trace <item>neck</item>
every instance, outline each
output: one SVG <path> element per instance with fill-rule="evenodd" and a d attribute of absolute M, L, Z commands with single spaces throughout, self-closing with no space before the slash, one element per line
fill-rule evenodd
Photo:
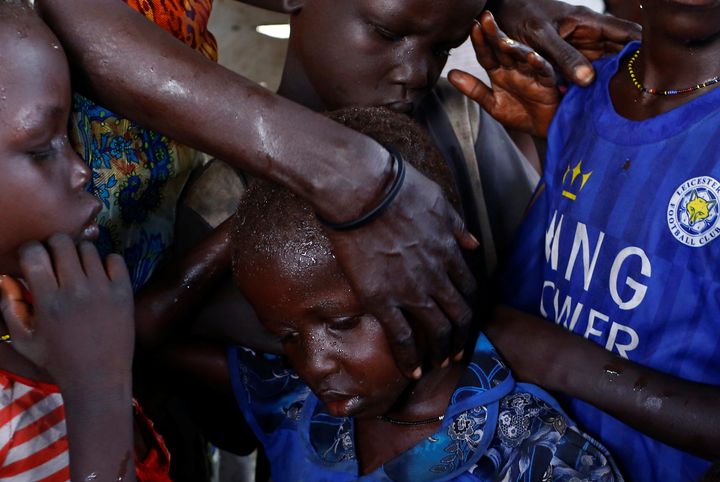
<path fill-rule="evenodd" d="M 391 409 L 385 415 L 394 420 L 411 421 L 428 420 L 443 415 L 448 405 L 449 400 L 457 385 L 459 379 L 465 368 L 465 364 L 453 363 L 446 368 L 437 368 L 429 371 L 419 381 L 410 385 L 403 395 Z"/>
<path fill-rule="evenodd" d="M 683 41 L 650 25 L 644 25 L 642 49 L 634 67 L 637 78 L 644 87 L 660 91 L 685 89 L 696 85 L 720 74 L 720 38 L 716 37 L 700 42 Z M 640 92 L 631 80 L 628 70 L 629 57 L 624 60 L 610 84 L 610 93 L 616 111 L 625 118 L 639 121 L 651 118 L 670 111 L 716 88 L 718 84 L 691 92 L 670 96 L 658 96 Z"/>
<path fill-rule="evenodd" d="M 667 89 L 679 89 L 692 86 L 720 74 L 720 38 L 716 37 L 702 42 L 690 42 L 673 38 L 648 26 L 643 33 L 643 42 L 641 54 L 638 60 L 638 68 L 641 82 L 648 87 Z"/>
<path fill-rule="evenodd" d="M 289 46 L 284 66 L 280 85 L 278 89 L 277 94 L 317 112 L 321 112 L 328 109 L 323 103 L 313 87 L 301 63 L 297 58 L 293 50 L 292 41 Z"/>
<path fill-rule="evenodd" d="M 356 432 L 357 454 L 361 474 L 371 473 L 386 462 L 408 450 L 436 432 L 440 427 L 439 417 L 445 413 L 450 399 L 465 368 L 463 364 L 453 364 L 447 368 L 430 370 L 421 380 L 407 388 L 404 396 L 385 415 L 394 420 L 409 422 L 436 420 L 429 423 L 402 425 L 376 419 L 356 419 Z M 376 443 L 381 437 L 383 444 Z"/>

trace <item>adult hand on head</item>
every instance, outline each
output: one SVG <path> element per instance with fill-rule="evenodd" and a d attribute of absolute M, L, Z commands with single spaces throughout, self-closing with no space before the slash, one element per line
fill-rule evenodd
<path fill-rule="evenodd" d="M 588 85 L 594 78 L 594 71 L 590 62 L 610 53 L 619 52 L 628 41 L 641 39 L 641 29 L 639 25 L 608 15 L 599 14 L 585 7 L 574 6 L 558 0 L 496 0 L 491 2 L 490 7 L 501 26 L 509 36 L 530 46 L 556 65 L 568 79 L 580 85 Z"/>
<path fill-rule="evenodd" d="M 126 386 L 130 381 L 134 341 L 133 304 L 132 290 L 126 267 L 121 257 L 111 254 L 103 264 L 95 247 L 90 242 L 83 242 L 77 247 L 68 235 L 54 235 L 47 241 L 47 248 L 38 242 L 26 243 L 19 251 L 21 273 L 29 288 L 32 300 L 19 282 L 8 276 L 3 277 L 0 287 L 2 294 L 1 310 L 12 339 L 12 346 L 27 359 L 46 371 L 61 388 Z"/>
<path fill-rule="evenodd" d="M 419 329 L 430 341 L 428 348 L 434 365 L 440 365 L 451 357 L 461 353 L 472 318 L 472 312 L 462 295 L 471 295 L 475 288 L 475 281 L 459 249 L 476 249 L 480 243 L 467 232 L 461 219 L 443 195 L 439 186 L 422 175 L 410 165 L 406 165 L 405 181 L 397 197 L 382 215 L 362 227 L 348 231 L 325 229 L 333 245 L 335 255 L 351 285 L 366 309 L 382 323 L 399 367 L 407 377 L 418 379 L 422 373 L 420 366 L 423 358 L 416 346 L 415 331 Z"/>
<path fill-rule="evenodd" d="M 487 72 L 492 82 L 492 89 L 470 74 L 456 70 L 450 71 L 449 81 L 464 94 L 478 102 L 483 108 L 504 126 L 525 132 L 535 136 L 546 137 L 549 126 L 560 102 L 560 97 L 554 72 L 550 64 L 530 48 L 509 38 L 499 29 L 490 12 L 484 12 L 479 23 L 473 26 L 471 37 L 479 62 Z"/>

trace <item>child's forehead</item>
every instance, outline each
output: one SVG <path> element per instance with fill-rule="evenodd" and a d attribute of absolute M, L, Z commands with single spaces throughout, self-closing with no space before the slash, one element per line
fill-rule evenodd
<path fill-rule="evenodd" d="M 471 19 L 482 11 L 486 0 L 342 0 L 341 6 L 358 15 L 370 17 L 368 20 L 391 21 L 412 26 L 420 30 L 432 30 L 437 28 L 437 21 L 439 17 L 450 19 L 462 17 L 469 24 Z M 318 0 L 322 2 L 334 2 L 338 0 Z M 336 10 L 332 8 L 322 9 L 327 12 Z"/>

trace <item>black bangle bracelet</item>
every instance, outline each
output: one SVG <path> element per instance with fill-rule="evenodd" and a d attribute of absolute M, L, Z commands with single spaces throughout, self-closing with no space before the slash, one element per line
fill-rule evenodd
<path fill-rule="evenodd" d="M 386 148 L 390 153 L 397 167 L 397 172 L 394 180 L 387 194 L 378 205 L 358 218 L 347 222 L 339 223 L 333 223 L 328 221 L 316 214 L 317 218 L 324 226 L 337 231 L 347 231 L 357 229 L 366 225 L 381 215 L 388 207 L 397 196 L 404 182 L 406 170 L 403 156 L 395 148 L 386 146 Z"/>

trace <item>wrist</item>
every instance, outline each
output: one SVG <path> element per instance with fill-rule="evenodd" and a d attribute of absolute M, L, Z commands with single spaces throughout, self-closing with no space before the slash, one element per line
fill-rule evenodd
<path fill-rule="evenodd" d="M 108 376 L 78 376 L 72 377 L 66 380 L 62 378 L 55 380 L 63 396 L 63 400 L 80 401 L 85 402 L 85 401 L 109 403 L 132 400 L 132 376 L 130 372 L 123 374 L 115 374 Z"/>
<path fill-rule="evenodd" d="M 367 138 L 370 145 L 361 151 L 353 149 L 347 151 L 346 156 L 353 156 L 356 160 L 352 163 L 352 168 L 347 171 L 338 172 L 329 179 L 321 179 L 318 186 L 314 190 L 317 195 L 311 202 L 314 206 L 317 213 L 324 219 L 333 223 L 341 223 L 361 216 L 373 208 L 384 196 L 395 179 L 395 167 L 392 155 L 378 143 Z"/>

